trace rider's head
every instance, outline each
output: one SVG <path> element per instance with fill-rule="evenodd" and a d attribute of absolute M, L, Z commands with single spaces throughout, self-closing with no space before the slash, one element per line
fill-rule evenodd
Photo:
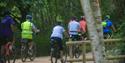
<path fill-rule="evenodd" d="M 26 15 L 26 19 L 30 21 L 32 21 L 32 16 L 30 15 Z"/>
<path fill-rule="evenodd" d="M 57 23 L 57 25 L 62 25 L 62 20 L 58 20 Z"/>
<path fill-rule="evenodd" d="M 86 20 L 85 17 L 86 16 L 81 16 L 81 20 Z"/>
<path fill-rule="evenodd" d="M 106 15 L 105 18 L 106 19 L 110 19 L 110 15 Z"/>
<path fill-rule="evenodd" d="M 11 11 L 9 10 L 5 10 L 4 13 L 4 15 L 10 15 L 11 13 Z"/>
<path fill-rule="evenodd" d="M 73 20 L 77 20 L 77 19 L 74 15 L 71 19 L 73 22 Z"/>

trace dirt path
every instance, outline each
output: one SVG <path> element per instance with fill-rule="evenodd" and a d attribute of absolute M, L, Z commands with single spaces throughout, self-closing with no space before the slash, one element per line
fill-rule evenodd
<path fill-rule="evenodd" d="M 51 57 L 40 57 L 38 58 L 37 58 L 33 61 L 31 61 L 27 59 L 27 61 L 26 62 L 22 62 L 21 59 L 16 60 L 16 62 L 14 63 L 51 63 L 49 58 Z M 81 62 L 74 62 L 77 63 L 83 63 Z M 92 62 L 86 62 L 89 63 L 94 63 Z"/>
<path fill-rule="evenodd" d="M 16 62 L 14 63 L 52 63 L 50 61 L 50 57 L 48 56 L 46 57 L 39 57 L 37 58 L 33 61 L 32 62 L 28 59 L 27 58 L 26 62 L 22 62 L 21 59 L 16 60 Z M 89 53 L 85 56 L 90 57 L 92 57 L 92 55 L 93 54 Z M 76 63 L 83 63 L 81 62 L 73 62 Z M 92 62 L 86 62 L 89 63 L 94 63 Z"/>

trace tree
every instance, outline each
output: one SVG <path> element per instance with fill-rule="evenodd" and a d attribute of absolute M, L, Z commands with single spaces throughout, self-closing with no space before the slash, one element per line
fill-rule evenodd
<path fill-rule="evenodd" d="M 87 24 L 89 35 L 91 42 L 92 49 L 93 53 L 93 58 L 94 56 L 95 63 L 105 63 L 102 51 L 103 51 L 102 48 L 102 41 L 99 37 L 99 33 L 97 31 L 96 23 L 94 17 L 91 7 L 90 2 L 90 0 L 81 0 L 81 4 L 83 9 L 83 11 L 87 20 Z M 99 24 L 100 24 L 100 23 L 99 22 Z"/>

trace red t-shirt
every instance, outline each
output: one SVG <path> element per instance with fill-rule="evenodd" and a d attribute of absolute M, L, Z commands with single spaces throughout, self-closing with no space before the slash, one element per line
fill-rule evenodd
<path fill-rule="evenodd" d="M 80 29 L 81 31 L 86 32 L 86 28 L 87 26 L 86 21 L 82 20 L 78 23 L 80 23 Z"/>

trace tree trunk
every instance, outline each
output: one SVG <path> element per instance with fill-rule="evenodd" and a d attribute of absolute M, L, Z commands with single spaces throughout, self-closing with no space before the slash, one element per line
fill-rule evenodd
<path fill-rule="evenodd" d="M 95 20 L 93 14 L 90 4 L 90 0 L 81 0 L 82 8 L 85 14 L 85 16 L 87 20 L 87 24 L 89 35 L 91 42 L 92 50 L 94 55 L 93 55 L 95 62 L 96 63 L 105 63 L 104 58 L 102 52 L 102 42 L 100 38 L 99 37 L 99 33 L 97 31 Z"/>
<path fill-rule="evenodd" d="M 99 2 L 98 0 L 91 0 L 91 4 L 94 15 L 96 22 L 95 20 L 96 23 L 97 31 L 99 35 L 100 40 L 101 42 L 100 41 L 101 44 L 100 45 L 102 49 L 101 53 L 104 55 L 104 51 L 103 46 L 104 48 L 103 35 L 103 28 L 101 24 L 102 20 L 101 16 L 102 18 L 101 13 Z M 104 56 L 103 58 L 105 58 Z"/>

